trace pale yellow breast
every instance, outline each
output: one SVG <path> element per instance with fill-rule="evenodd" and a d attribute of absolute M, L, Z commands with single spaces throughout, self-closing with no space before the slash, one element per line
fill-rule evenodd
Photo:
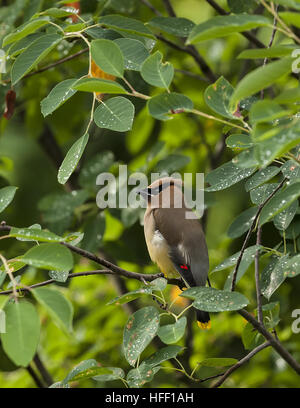
<path fill-rule="evenodd" d="M 174 267 L 169 257 L 168 251 L 169 251 L 168 245 L 165 239 L 159 231 L 155 229 L 154 219 L 148 219 L 148 220 L 145 230 L 145 237 L 148 250 L 151 260 L 157 264 L 159 268 L 164 274 L 167 278 L 176 278 L 180 276 Z M 148 216 L 153 218 L 152 213 Z"/>

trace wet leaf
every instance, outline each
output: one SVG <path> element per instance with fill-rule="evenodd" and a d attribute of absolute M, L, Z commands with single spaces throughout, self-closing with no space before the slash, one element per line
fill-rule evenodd
<path fill-rule="evenodd" d="M 155 336 L 159 327 L 159 315 L 157 309 L 151 306 L 145 307 L 139 310 L 129 317 L 124 330 L 123 343 L 123 348 L 125 357 L 129 364 L 133 366 L 136 362 L 138 358 L 143 351 L 148 345 Z"/>
<path fill-rule="evenodd" d="M 184 335 L 187 321 L 186 317 L 182 317 L 175 322 L 176 323 L 166 325 L 160 327 L 157 334 L 161 341 L 162 341 L 166 344 L 170 344 L 177 343 L 183 336 Z"/>
<path fill-rule="evenodd" d="M 249 302 L 247 298 L 243 295 L 241 293 L 215 289 L 210 287 L 193 287 L 195 288 L 190 288 L 180 294 L 180 296 L 189 298 L 194 300 L 193 305 L 197 309 L 204 311 L 211 312 L 217 312 L 239 310 L 248 305 Z"/>

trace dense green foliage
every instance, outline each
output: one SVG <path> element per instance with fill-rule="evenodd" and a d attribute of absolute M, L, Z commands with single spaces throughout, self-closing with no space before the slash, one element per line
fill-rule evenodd
<path fill-rule="evenodd" d="M 6 333 L 0 333 L 0 387 L 34 387 L 32 369 L 40 376 L 45 386 L 62 387 L 203 387 L 213 385 L 217 377 L 266 340 L 263 330 L 271 334 L 276 344 L 261 350 L 224 381 L 224 387 L 299 387 L 300 335 L 293 327 L 299 307 L 300 273 L 300 150 L 299 93 L 300 0 L 233 1 L 175 0 L 168 1 L 108 0 L 55 1 L 45 0 L 6 0 L 0 10 L 0 34 L 7 72 L 0 73 L 0 198 L 1 228 L 0 310 L 6 319 Z M 98 174 L 109 171 L 117 176 L 120 164 L 127 164 L 129 173 L 176 172 L 206 173 L 205 212 L 203 218 L 210 258 L 210 287 L 189 289 L 180 295 L 178 288 L 159 275 L 145 280 L 134 274 L 158 274 L 147 253 L 142 224 L 144 209 L 121 208 L 100 210 L 96 204 Z M 211 312 L 212 328 L 207 331 L 200 330 L 195 322 L 191 302 L 196 308 Z M 258 320 L 262 331 L 254 329 L 249 317 L 238 313 L 244 307 Z M 51 279 L 49 285 L 28 287 Z M 289 350 L 291 360 L 280 350 Z M 99 271 L 85 276 L 83 272 Z M 262 298 L 262 308 L 256 301 Z"/>

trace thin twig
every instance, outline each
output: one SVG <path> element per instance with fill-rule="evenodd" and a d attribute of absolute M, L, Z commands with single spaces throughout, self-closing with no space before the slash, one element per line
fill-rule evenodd
<path fill-rule="evenodd" d="M 264 0 L 260 0 L 261 4 L 272 14 L 285 30 L 287 36 L 294 39 L 299 45 L 300 43 L 300 39 L 284 22 L 279 16 L 277 13 L 277 11 L 268 5 Z"/>
<path fill-rule="evenodd" d="M 277 15 L 278 5 L 276 5 L 276 15 L 274 17 L 273 24 L 274 28 L 273 28 L 270 40 L 267 48 L 270 48 L 272 46 L 275 36 L 277 29 L 276 25 L 277 23 Z M 263 65 L 264 67 L 267 63 L 268 59 L 269 58 L 265 57 L 263 63 Z M 264 89 L 262 89 L 261 92 L 260 96 L 262 100 L 264 97 Z M 273 2 L 272 5 L 274 8 Z"/>
<path fill-rule="evenodd" d="M 262 302 L 262 297 L 260 285 L 259 266 L 259 261 L 260 251 L 258 248 L 255 255 L 255 279 L 256 287 L 257 307 L 257 314 L 259 323 L 263 324 Z M 258 226 L 257 233 L 256 245 L 261 245 L 261 234 L 262 230 L 260 226 L 259 228 Z"/>
<path fill-rule="evenodd" d="M 251 358 L 262 350 L 270 346 L 270 342 L 268 341 L 259 346 L 254 349 L 243 358 L 240 360 L 235 364 L 228 369 L 218 381 L 211 386 L 211 388 L 217 388 L 224 383 L 225 380 L 235 371 L 244 364 L 248 362 Z"/>
<path fill-rule="evenodd" d="M 46 388 L 45 386 L 40 379 L 32 367 L 30 365 L 26 367 L 26 369 L 34 381 L 37 387 L 40 388 Z"/>
<path fill-rule="evenodd" d="M 261 204 L 259 206 L 256 214 L 249 229 L 245 239 L 242 246 L 236 265 L 233 275 L 231 287 L 231 291 L 234 291 L 235 289 L 236 280 L 239 267 L 242 260 L 242 258 L 251 235 L 256 225 L 262 210 L 264 207 L 271 199 L 283 186 L 287 180 L 285 177 L 282 181 L 268 198 Z"/>
<path fill-rule="evenodd" d="M 176 17 L 176 14 L 170 1 L 171 0 L 162 0 L 163 3 L 166 10 L 170 17 Z"/>
<path fill-rule="evenodd" d="M 9 266 L 5 257 L 0 254 L 0 258 L 3 264 L 5 271 L 9 277 L 12 285 L 12 289 L 11 292 L 13 295 L 16 302 L 18 301 L 18 294 L 16 289 L 17 285 L 17 283 L 14 278 L 13 274 Z"/>
<path fill-rule="evenodd" d="M 162 16 L 162 13 L 158 10 L 147 0 L 140 0 L 141 2 L 151 10 L 152 10 L 152 12 L 158 16 Z"/>
<path fill-rule="evenodd" d="M 43 380 L 48 387 L 52 384 L 54 383 L 52 377 L 43 363 L 38 354 L 37 352 L 33 360 L 35 364 L 43 379 Z"/>
<path fill-rule="evenodd" d="M 271 333 L 262 325 L 248 312 L 244 309 L 242 309 L 237 312 L 242 316 L 260 333 L 264 336 L 266 340 L 270 342 L 270 344 L 287 363 L 300 375 L 300 365 L 292 356 L 282 345 L 275 337 L 273 337 Z"/>

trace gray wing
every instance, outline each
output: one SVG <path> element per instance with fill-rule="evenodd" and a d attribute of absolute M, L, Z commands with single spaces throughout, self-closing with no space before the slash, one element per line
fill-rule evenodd
<path fill-rule="evenodd" d="M 196 219 L 186 219 L 185 216 L 186 209 L 182 208 L 157 208 L 153 212 L 155 223 L 155 228 L 159 230 L 168 243 L 169 249 L 169 254 L 175 268 L 190 286 L 205 286 L 209 267 L 209 261 L 207 247 L 204 234 L 200 222 Z"/>

